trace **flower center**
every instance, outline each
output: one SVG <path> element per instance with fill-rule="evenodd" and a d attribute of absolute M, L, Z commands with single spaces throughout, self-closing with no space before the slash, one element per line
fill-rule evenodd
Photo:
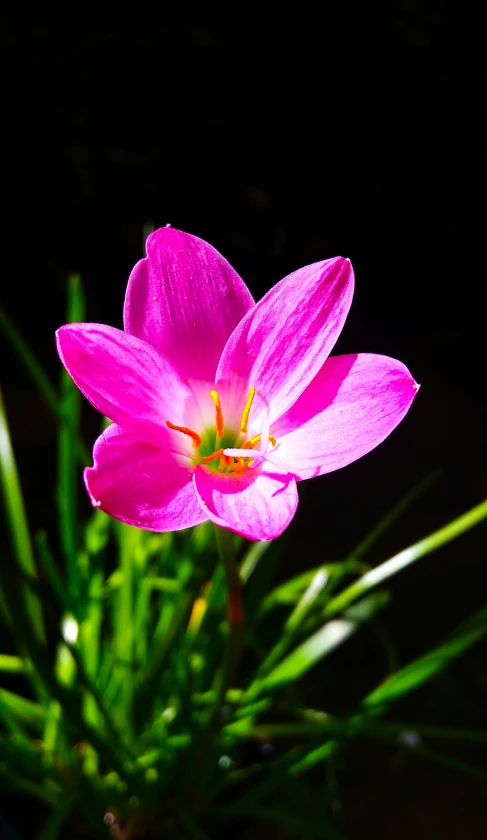
<path fill-rule="evenodd" d="M 255 394 L 255 388 L 251 386 L 241 416 L 239 432 L 225 428 L 224 418 L 219 395 L 216 390 L 211 390 L 209 394 L 215 406 L 215 426 L 204 430 L 201 435 L 187 427 L 174 424 L 166 419 L 167 428 L 185 435 L 191 439 L 193 447 L 196 451 L 192 460 L 195 466 L 201 463 L 205 464 L 214 472 L 239 474 L 243 472 L 247 467 L 252 467 L 264 459 L 268 440 L 274 448 L 277 440 L 271 435 L 267 435 L 266 445 L 262 446 L 262 434 L 247 437 L 248 431 L 249 418 Z M 260 450 L 253 448 L 260 443 Z"/>

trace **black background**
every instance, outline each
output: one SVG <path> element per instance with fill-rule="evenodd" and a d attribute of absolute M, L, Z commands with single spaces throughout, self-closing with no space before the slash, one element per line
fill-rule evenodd
<path fill-rule="evenodd" d="M 177 21 L 139 6 L 102 8 L 92 18 L 83 7 L 56 12 L 37 5 L 6 9 L 0 36 L 3 86 L 1 300 L 54 379 L 60 374 L 52 333 L 63 322 L 67 274 L 79 270 L 86 288 L 88 319 L 120 326 L 126 277 L 142 254 L 144 225 L 173 225 L 211 241 L 237 269 L 257 298 L 284 275 L 306 263 L 340 254 L 353 260 L 357 286 L 354 305 L 335 352 L 379 352 L 402 359 L 422 386 L 409 415 L 388 440 L 369 456 L 341 471 L 307 483 L 279 574 L 283 577 L 319 563 L 343 558 L 405 491 L 436 467 L 441 476 L 368 556 L 377 563 L 463 512 L 487 496 L 485 369 L 484 214 L 486 119 L 485 14 L 476 4 L 418 0 L 390 0 L 371 9 L 368 4 L 327 4 L 322 14 L 269 17 L 242 11 L 222 18 Z M 344 807 L 341 823 L 357 840 L 407 837 L 478 838 L 487 832 L 482 783 L 369 744 L 358 744 L 341 769 L 337 795 Z M 479 528 L 401 575 L 393 584 L 393 601 L 382 622 L 395 641 L 401 663 L 425 651 L 485 601 L 485 526 Z M 1 343 L 1 378 L 33 528 L 53 524 L 55 430 L 48 414 L 7 344 Z M 487 695 L 486 648 L 481 646 L 397 710 L 397 716 L 437 723 L 484 726 Z M 346 711 L 388 671 L 385 654 L 375 635 L 367 632 L 309 678 L 314 701 L 330 711 Z M 87 406 L 83 418 L 88 441 L 95 437 L 98 420 Z M 447 745 L 449 753 L 486 764 L 483 752 L 466 753 Z"/>

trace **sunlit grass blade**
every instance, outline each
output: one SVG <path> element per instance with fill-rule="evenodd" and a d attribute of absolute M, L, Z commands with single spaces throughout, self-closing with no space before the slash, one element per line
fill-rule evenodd
<path fill-rule="evenodd" d="M 323 617 L 332 617 L 338 613 L 366 592 L 388 579 L 417 560 L 460 536 L 471 528 L 478 524 L 487 517 L 487 499 L 450 523 L 391 558 L 368 572 L 341 592 L 326 605 L 323 611 Z"/>
<path fill-rule="evenodd" d="M 28 736 L 22 723 L 9 707 L 4 701 L 0 689 L 0 729 L 8 734 L 12 737 L 20 741 L 24 739 L 28 741 Z"/>
<path fill-rule="evenodd" d="M 324 568 L 320 568 L 313 576 L 308 586 L 285 623 L 283 630 L 278 641 L 263 662 L 258 671 L 258 676 L 267 673 L 279 660 L 285 652 L 295 637 L 304 619 L 308 616 L 316 601 L 328 581 L 328 573 Z"/>
<path fill-rule="evenodd" d="M 60 407 L 64 423 L 60 423 L 58 435 L 58 471 L 57 498 L 60 538 L 67 565 L 69 591 L 75 601 L 79 598 L 80 585 L 77 553 L 79 541 L 77 514 L 77 492 L 79 480 L 79 473 L 77 441 L 79 429 L 81 394 L 66 370 L 61 368 Z M 85 309 L 83 293 L 80 276 L 73 274 L 68 277 L 67 323 L 83 321 Z"/>
<path fill-rule="evenodd" d="M 137 720 L 139 724 L 150 716 L 152 712 L 154 701 L 157 697 L 157 688 L 167 659 L 170 655 L 177 638 L 188 621 L 194 596 L 188 592 L 181 593 L 174 611 L 170 625 L 165 633 L 159 633 L 151 652 L 150 661 L 146 673 L 136 691 L 134 701 Z"/>
<path fill-rule="evenodd" d="M 95 557 L 92 562 L 90 577 L 87 586 L 87 600 L 83 619 L 79 625 L 79 634 L 77 640 L 79 646 L 80 658 L 86 671 L 87 678 L 90 680 L 91 686 L 95 686 L 98 674 L 100 649 L 100 636 L 103 617 L 102 599 L 103 585 L 103 571 L 100 567 L 99 557 Z M 82 708 L 83 719 L 94 728 L 103 728 L 103 720 L 104 716 L 99 709 L 99 701 L 93 697 L 92 692 L 85 687 Z M 98 758 L 95 752 L 91 749 L 84 752 L 84 767 L 94 772 L 98 766 Z M 104 714 L 109 714 L 107 709 Z"/>
<path fill-rule="evenodd" d="M 487 634 L 487 607 L 478 612 L 455 632 L 449 639 L 426 654 L 418 658 L 391 676 L 365 698 L 362 705 L 364 709 L 370 709 L 376 706 L 387 705 L 415 689 L 434 676 L 444 668 L 452 661 Z"/>
<path fill-rule="evenodd" d="M 136 528 L 117 522 L 117 530 L 119 549 L 119 567 L 121 574 L 121 584 L 117 591 L 116 610 L 114 617 L 114 650 L 117 661 L 117 667 L 122 673 L 120 700 L 117 706 L 118 725 L 123 728 L 129 740 L 133 737 L 132 709 L 134 690 L 134 635 L 133 616 L 135 596 L 135 575 L 136 565 L 140 563 L 141 548 L 140 543 L 141 533 Z"/>
<path fill-rule="evenodd" d="M 271 541 L 260 541 L 252 544 L 245 554 L 240 567 L 240 574 L 243 584 L 246 584 L 256 568 L 263 556 L 271 545 Z"/>
<path fill-rule="evenodd" d="M 343 617 L 326 623 L 322 628 L 307 639 L 279 663 L 270 673 L 254 682 L 248 690 L 248 694 L 252 696 L 263 691 L 267 691 L 289 683 L 301 677 L 311 668 L 345 641 L 379 610 L 384 607 L 388 600 L 387 593 L 379 592 L 362 600 L 359 605 L 345 613 Z"/>
<path fill-rule="evenodd" d="M 51 657 L 42 642 L 39 642 L 33 630 L 33 621 L 23 598 L 19 598 L 18 588 L 19 584 L 13 581 L 10 571 L 0 564 L 0 584 L 4 591 L 8 602 L 16 604 L 15 621 L 15 640 L 19 648 L 32 662 L 33 667 L 27 671 L 35 690 L 52 702 L 56 702 L 71 725 L 77 727 L 81 735 L 101 753 L 108 765 L 116 767 L 117 771 L 124 775 L 124 759 L 130 758 L 121 733 L 114 730 L 108 715 L 104 718 L 107 726 L 107 735 L 103 734 L 85 721 L 80 713 L 80 686 L 85 687 L 92 694 L 103 712 L 102 705 L 95 689 L 86 674 L 83 663 L 75 647 L 71 647 L 71 654 L 75 660 L 78 670 L 79 682 L 69 689 L 60 682 L 52 667 Z"/>
<path fill-rule="evenodd" d="M 426 476 L 401 498 L 398 503 L 391 508 L 387 513 L 356 547 L 354 548 L 346 559 L 346 561 L 359 561 L 369 550 L 391 527 L 397 520 L 440 476 L 442 470 L 434 470 Z"/>
<path fill-rule="evenodd" d="M 29 727 L 38 732 L 40 732 L 45 721 L 46 715 L 46 711 L 43 706 L 5 689 L 0 689 L 0 718 L 2 709 L 7 709 L 21 725 Z"/>
<path fill-rule="evenodd" d="M 25 662 L 20 657 L 8 655 L 0 654 L 0 673 L 23 673 L 25 669 Z"/>
<path fill-rule="evenodd" d="M 262 600 L 259 611 L 263 615 L 273 608 L 280 606 L 296 605 L 302 597 L 304 592 L 310 585 L 316 574 L 323 572 L 327 575 L 326 590 L 327 596 L 337 587 L 342 579 L 350 575 L 356 575 L 364 573 L 367 569 L 362 563 L 353 560 L 317 566 L 310 570 L 294 577 L 277 586 L 266 596 Z"/>
<path fill-rule="evenodd" d="M 0 390 L 0 480 L 11 540 L 14 551 L 14 556 L 20 575 L 36 579 L 36 571 L 22 493 L 16 465 L 11 443 L 2 396 Z M 23 584 L 22 593 L 36 639 L 45 642 L 45 633 L 41 606 L 38 598 L 27 586 Z"/>
<path fill-rule="evenodd" d="M 90 556 L 99 554 L 106 546 L 114 521 L 111 517 L 99 509 L 94 509 L 85 529 L 85 546 L 86 550 Z"/>

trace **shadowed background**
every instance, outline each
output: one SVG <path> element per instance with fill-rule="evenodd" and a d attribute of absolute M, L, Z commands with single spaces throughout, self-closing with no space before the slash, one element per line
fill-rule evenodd
<path fill-rule="evenodd" d="M 120 326 L 125 285 L 131 267 L 142 255 L 144 226 L 171 224 L 208 240 L 224 254 L 258 298 L 281 277 L 304 264 L 339 254 L 350 257 L 356 273 L 357 294 L 336 352 L 379 352 L 402 359 L 423 386 L 408 416 L 382 447 L 344 470 L 307 483 L 279 573 L 282 578 L 318 563 L 343 558 L 402 495 L 433 469 L 442 469 L 437 480 L 368 556 L 377 563 L 463 512 L 486 496 L 484 306 L 482 187 L 487 127 L 484 12 L 467 2 L 459 13 L 452 2 L 389 1 L 378 12 L 331 3 L 323 16 L 282 17 L 271 22 L 249 15 L 210 21 L 167 22 L 132 10 L 64 17 L 31 8 L 5 10 L 0 43 L 4 82 L 2 274 L 2 302 L 54 379 L 59 375 L 52 333 L 64 320 L 67 274 L 79 270 L 86 288 L 88 319 Z M 359 742 L 346 759 L 335 783 L 344 811 L 342 825 L 358 840 L 411 837 L 456 837 L 469 838 L 487 832 L 487 819 L 479 804 L 484 792 L 465 777 Z M 428 649 L 484 601 L 485 528 L 480 527 L 394 580 L 392 604 L 381 617 L 381 628 L 394 639 L 401 663 Z M 53 523 L 55 427 L 8 345 L 1 343 L 2 385 L 33 527 Z M 407 701 L 399 718 L 484 727 L 487 690 L 484 644 Z M 388 669 L 379 635 L 367 630 L 307 677 L 313 701 L 331 711 L 348 710 Z M 87 441 L 95 438 L 100 421 L 87 405 L 84 418 Z"/>

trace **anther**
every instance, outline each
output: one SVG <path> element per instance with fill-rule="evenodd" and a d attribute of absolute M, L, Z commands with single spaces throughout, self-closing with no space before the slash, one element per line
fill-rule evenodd
<path fill-rule="evenodd" d="M 241 445 L 241 449 L 250 449 L 257 443 L 261 440 L 262 435 L 256 435 Z M 269 434 L 268 438 L 273 447 L 276 445 L 276 438 Z"/>
<path fill-rule="evenodd" d="M 247 433 L 248 422 L 249 416 L 255 393 L 255 387 L 251 386 L 249 392 L 245 406 L 241 418 L 240 429 L 242 433 Z"/>
<path fill-rule="evenodd" d="M 208 456 L 201 457 L 201 461 L 204 463 L 209 463 L 215 460 L 221 456 L 223 456 L 223 448 L 220 448 L 220 449 Z"/>
<path fill-rule="evenodd" d="M 186 427 L 173 424 L 169 421 L 166 420 L 166 424 L 169 429 L 180 432 L 188 436 L 192 439 L 193 446 L 196 448 L 200 447 L 202 441 L 200 436 L 192 430 Z"/>
<path fill-rule="evenodd" d="M 213 401 L 215 405 L 216 413 L 216 424 L 217 434 L 219 438 L 223 437 L 224 431 L 224 423 L 219 396 L 215 390 L 210 390 L 210 396 Z"/>

